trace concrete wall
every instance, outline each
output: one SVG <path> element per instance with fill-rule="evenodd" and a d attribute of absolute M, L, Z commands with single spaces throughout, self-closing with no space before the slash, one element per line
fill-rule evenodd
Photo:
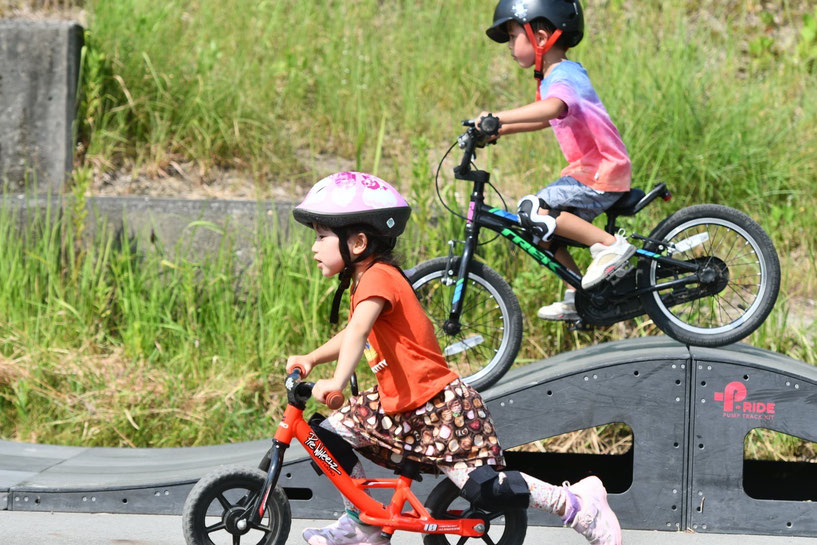
<path fill-rule="evenodd" d="M 80 55 L 83 42 L 82 29 L 75 23 L 61 22 L 0 21 L 0 179 L 9 181 L 11 191 L 22 190 L 26 177 L 36 184 L 36 192 L 58 194 L 73 165 L 73 145 L 72 126 L 75 118 Z"/>
<path fill-rule="evenodd" d="M 216 254 L 223 243 L 228 245 L 240 263 L 249 263 L 254 259 L 259 225 L 266 235 L 275 236 L 280 244 L 286 244 L 291 236 L 311 236 L 305 228 L 290 232 L 292 226 L 291 213 L 294 203 L 210 200 L 192 200 L 140 197 L 94 197 L 87 200 L 84 239 L 86 244 L 92 244 L 99 229 L 118 234 L 124 239 L 136 243 L 141 252 L 154 248 L 173 256 L 180 251 L 186 257 L 199 257 Z M 0 198 L 0 204 L 14 214 L 21 227 L 49 211 L 57 217 L 73 207 L 72 196 L 35 196 L 19 194 Z"/>

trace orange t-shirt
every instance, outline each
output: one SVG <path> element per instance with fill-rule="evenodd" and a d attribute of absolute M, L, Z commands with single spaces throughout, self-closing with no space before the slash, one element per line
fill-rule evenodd
<path fill-rule="evenodd" d="M 417 408 L 440 392 L 443 388 L 459 376 L 447 366 L 435 336 L 433 326 L 416 297 L 414 291 L 397 268 L 383 263 L 375 263 L 362 276 L 351 297 L 351 313 L 360 302 L 372 297 L 380 297 L 387 302 L 373 326 L 364 354 L 377 379 L 381 405 L 387 413 L 397 413 Z"/>

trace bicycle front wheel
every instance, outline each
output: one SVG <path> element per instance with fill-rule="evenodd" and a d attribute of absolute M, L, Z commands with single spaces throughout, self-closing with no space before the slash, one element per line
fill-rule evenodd
<path fill-rule="evenodd" d="M 182 517 L 184 534 L 187 545 L 285 545 L 291 525 L 291 512 L 288 499 L 282 489 L 276 486 L 268 496 L 265 515 L 258 524 L 247 526 L 242 514 L 254 503 L 262 491 L 266 477 L 265 473 L 257 469 L 234 466 L 225 466 L 203 477 L 192 489 L 185 503 Z"/>
<path fill-rule="evenodd" d="M 700 267 L 697 273 L 642 257 L 638 266 L 638 284 L 641 289 L 669 283 L 696 274 L 696 282 L 673 286 L 642 295 L 644 308 L 657 326 L 668 335 L 685 344 L 714 347 L 739 341 L 757 329 L 771 312 L 778 295 L 781 274 L 777 253 L 770 238 L 757 223 L 744 213 L 722 205 L 704 204 L 681 209 L 666 219 L 648 237 L 661 244 L 649 243 L 644 248 Z"/>
<path fill-rule="evenodd" d="M 423 307 L 434 325 L 437 338 L 449 366 L 476 390 L 481 391 L 498 381 L 506 372 L 516 358 L 521 344 L 522 332 L 522 315 L 518 301 L 509 285 L 491 268 L 476 261 L 471 261 L 468 284 L 465 290 L 458 331 L 453 334 L 446 333 L 443 326 L 449 318 L 454 293 L 456 289 L 459 258 L 448 259 L 444 257 L 430 260 L 419 265 L 411 272 L 410 281 Z"/>

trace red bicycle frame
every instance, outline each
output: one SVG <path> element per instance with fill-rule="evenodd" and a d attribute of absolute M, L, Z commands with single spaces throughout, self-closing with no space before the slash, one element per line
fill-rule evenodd
<path fill-rule="evenodd" d="M 386 479 L 355 479 L 350 477 L 323 444 L 303 417 L 303 409 L 290 404 L 286 409 L 282 420 L 274 436 L 275 448 L 286 449 L 294 437 L 305 447 L 308 453 L 338 490 L 360 510 L 359 518 L 363 523 L 382 527 L 384 533 L 391 535 L 397 530 L 433 534 L 453 534 L 470 537 L 481 537 L 485 530 L 485 522 L 480 519 L 441 520 L 433 518 L 428 511 L 411 491 L 411 478 L 404 476 Z M 393 497 L 388 505 L 381 504 L 365 492 L 369 489 L 394 489 Z M 265 499 L 260 503 L 261 515 L 266 504 L 266 496 L 277 478 L 277 474 L 267 481 L 271 484 L 265 491 Z M 411 510 L 404 512 L 403 508 L 407 502 Z M 283 457 L 283 451 L 279 450 L 279 456 Z"/>

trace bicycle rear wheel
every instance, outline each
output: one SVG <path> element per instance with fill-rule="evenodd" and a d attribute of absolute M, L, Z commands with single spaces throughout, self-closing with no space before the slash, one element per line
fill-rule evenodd
<path fill-rule="evenodd" d="M 522 545 L 526 536 L 527 524 L 527 511 L 522 508 L 511 508 L 489 511 L 478 509 L 459 496 L 460 491 L 453 482 L 446 478 L 434 488 L 425 502 L 425 506 L 435 519 L 448 520 L 454 520 L 464 518 L 479 518 L 485 521 L 487 529 L 485 534 L 481 537 L 466 538 L 458 535 L 448 534 L 430 534 L 424 535 L 423 540 L 424 545 L 461 545 L 468 542 L 479 542 L 497 545 Z"/>
<path fill-rule="evenodd" d="M 453 258 L 448 268 L 449 258 L 441 257 L 419 264 L 411 273 L 409 279 L 423 307 L 434 325 L 436 335 L 449 366 L 474 388 L 481 391 L 493 384 L 503 376 L 515 359 L 521 345 L 522 331 L 522 316 L 518 301 L 509 285 L 491 268 L 476 261 L 470 262 L 469 281 L 465 291 L 459 331 L 450 335 L 442 328 L 448 319 L 457 282 L 459 258 Z"/>
<path fill-rule="evenodd" d="M 641 296 L 644 308 L 657 326 L 668 335 L 685 344 L 714 347 L 739 341 L 757 329 L 771 312 L 778 294 L 780 281 L 779 260 L 772 241 L 759 225 L 747 215 L 725 206 L 706 204 L 681 209 L 666 219 L 650 235 L 649 239 L 663 241 L 660 245 L 649 242 L 644 249 L 698 265 L 697 282 L 655 291 Z M 696 274 L 643 257 L 639 262 L 637 284 L 641 289 Z"/>

